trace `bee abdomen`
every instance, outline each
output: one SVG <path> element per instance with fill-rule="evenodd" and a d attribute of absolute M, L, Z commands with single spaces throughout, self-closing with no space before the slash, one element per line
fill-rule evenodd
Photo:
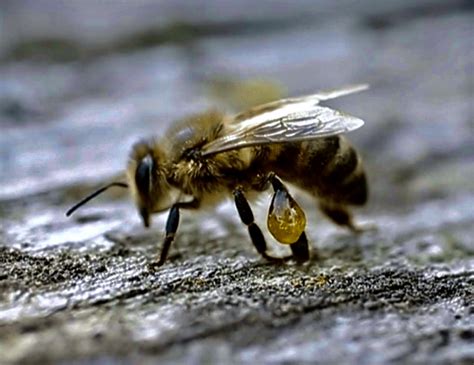
<path fill-rule="evenodd" d="M 277 172 L 282 178 L 299 186 L 304 189 L 317 195 L 321 198 L 346 204 L 361 205 L 367 201 L 367 183 L 362 161 L 357 153 L 343 136 L 334 136 L 321 139 L 294 144 L 285 145 L 280 148 L 279 155 L 275 162 Z"/>
<path fill-rule="evenodd" d="M 321 172 L 321 180 L 324 184 L 337 186 L 342 185 L 345 180 L 350 177 L 357 167 L 358 163 L 359 163 L 357 154 L 353 147 L 348 144 L 343 138 L 339 138 L 339 146 L 337 152 L 333 156 L 331 160 L 326 163 Z"/>
<path fill-rule="evenodd" d="M 341 193 L 345 193 L 345 202 L 355 205 L 362 205 L 366 203 L 368 198 L 368 185 L 366 175 L 361 162 L 359 162 L 360 166 L 360 169 L 356 169 L 349 179 L 345 181 L 341 188 Z"/>
<path fill-rule="evenodd" d="M 342 203 L 358 205 L 362 205 L 366 202 L 368 193 L 366 177 L 362 161 L 360 157 L 356 151 L 343 136 L 338 136 L 338 147 L 335 153 L 333 148 L 331 151 L 320 151 L 314 154 L 312 159 L 307 160 L 313 166 L 308 166 L 309 170 L 314 166 L 313 162 L 317 164 L 318 155 L 325 155 L 325 165 L 312 182 L 317 184 L 316 189 L 323 197 Z M 328 159 L 329 155 L 333 157 Z"/>
<path fill-rule="evenodd" d="M 269 156 L 276 173 L 280 175 L 286 180 L 296 183 L 299 181 L 308 180 L 313 181 L 316 177 L 334 157 L 339 149 L 339 136 L 298 143 L 284 144 L 272 147 L 272 154 Z"/>

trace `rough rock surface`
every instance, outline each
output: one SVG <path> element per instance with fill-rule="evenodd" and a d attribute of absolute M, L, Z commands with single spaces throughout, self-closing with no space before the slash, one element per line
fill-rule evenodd
<path fill-rule="evenodd" d="M 89 364 L 184 363 L 188 364 L 259 363 L 336 363 L 382 364 L 395 363 L 474 363 L 474 210 L 473 7 L 469 1 L 400 1 L 394 2 L 302 1 L 296 6 L 274 1 L 226 3 L 209 0 L 194 2 L 116 2 L 105 6 L 93 1 L 62 2 L 21 0 L 0 3 L 0 364 Z M 370 177 L 371 204 L 356 213 L 357 221 L 374 223 L 379 228 L 356 236 L 331 224 L 314 209 L 314 203 L 303 195 L 297 195 L 307 213 L 313 257 L 309 265 L 274 265 L 264 261 L 255 253 L 231 203 L 220 206 L 217 211 L 183 215 L 176 244 L 172 247 L 168 263 L 157 271 L 148 269 L 159 249 L 165 217 L 157 215 L 152 230 L 143 229 L 132 205 L 121 192 L 110 191 L 67 220 L 63 212 L 78 199 L 121 173 L 131 144 L 142 135 L 158 134 L 175 119 L 223 102 L 215 97 L 216 80 L 257 79 L 276 80 L 292 95 L 366 81 L 372 88 L 367 92 L 332 101 L 330 105 L 363 118 L 367 126 L 349 136 L 364 157 Z M 262 199 L 255 215 L 263 228 L 269 197 Z M 286 249 L 274 244 L 271 249 L 281 253 Z"/>

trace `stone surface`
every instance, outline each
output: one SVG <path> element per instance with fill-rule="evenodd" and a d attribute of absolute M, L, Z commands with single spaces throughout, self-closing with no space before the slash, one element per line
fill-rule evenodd
<path fill-rule="evenodd" d="M 94 2 L 4 1 L 0 6 L 0 364 L 40 363 L 44 364 L 229 363 L 346 363 L 377 364 L 400 363 L 474 363 L 474 212 L 473 7 L 468 1 L 363 2 L 302 1 L 290 7 L 287 2 L 258 2 L 254 8 L 238 2 L 119 2 L 106 6 Z M 168 263 L 156 272 L 148 268 L 158 254 L 165 217 L 158 214 L 150 231 L 142 228 L 133 206 L 121 191 L 110 191 L 67 220 L 64 213 L 73 203 L 97 187 L 121 175 L 131 144 L 140 137 L 159 133 L 176 118 L 216 105 L 221 106 L 229 85 L 218 80 L 257 80 L 277 82 L 290 96 L 360 82 L 370 83 L 370 91 L 332 101 L 328 104 L 365 119 L 365 127 L 349 136 L 366 161 L 371 183 L 371 204 L 356 213 L 357 221 L 376 224 L 377 230 L 354 235 L 331 224 L 314 209 L 314 202 L 298 192 L 296 197 L 305 210 L 313 258 L 308 265 L 274 265 L 259 259 L 230 203 L 200 214 L 184 214 Z M 265 195 L 255 208 L 257 220 L 263 228 L 270 197 Z M 272 251 L 283 254 L 287 248 L 272 243 Z"/>

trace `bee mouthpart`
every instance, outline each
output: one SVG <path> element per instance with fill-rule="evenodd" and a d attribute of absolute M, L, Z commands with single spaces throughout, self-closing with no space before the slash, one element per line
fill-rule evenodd
<path fill-rule="evenodd" d="M 140 208 L 140 214 L 142 218 L 143 223 L 146 228 L 149 228 L 150 224 L 150 216 L 148 210 L 146 208 L 142 208 L 141 210 Z"/>

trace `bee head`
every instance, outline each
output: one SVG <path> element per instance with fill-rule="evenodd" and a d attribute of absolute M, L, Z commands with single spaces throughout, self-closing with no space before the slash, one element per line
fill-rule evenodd
<path fill-rule="evenodd" d="M 127 174 L 129 183 L 134 200 L 145 227 L 149 227 L 151 214 L 169 208 L 173 203 L 172 199 L 171 188 L 166 179 L 167 173 L 166 158 L 165 154 L 156 141 L 142 141 L 133 146 L 127 170 Z"/>

